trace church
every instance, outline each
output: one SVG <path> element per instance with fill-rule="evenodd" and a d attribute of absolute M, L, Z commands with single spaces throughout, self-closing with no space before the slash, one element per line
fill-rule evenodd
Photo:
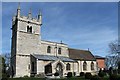
<path fill-rule="evenodd" d="M 21 15 L 21 11 L 20 4 L 17 9 L 17 13 L 14 17 L 13 15 L 12 24 L 12 38 L 11 43 L 12 41 L 11 48 L 11 68 L 12 76 L 15 77 L 21 77 L 34 75 L 41 74 L 47 75 L 57 73 L 55 72 L 59 73 L 59 76 L 63 77 L 67 75 L 68 71 L 69 72 L 75 73 L 76 76 L 80 74 L 80 72 L 85 72 L 83 73 L 89 72 L 94 75 L 98 71 L 97 64 L 96 60 L 92 53 L 88 50 L 82 50 L 70 48 L 69 47 L 67 44 L 60 42 L 61 43 L 56 42 L 46 41 L 41 39 L 41 34 L 42 20 L 42 16 L 41 12 L 39 13 L 37 18 L 32 18 L 32 15 L 30 11 L 28 14 L 28 16 L 23 16 Z M 50 75 L 53 76 L 55 75 Z"/>

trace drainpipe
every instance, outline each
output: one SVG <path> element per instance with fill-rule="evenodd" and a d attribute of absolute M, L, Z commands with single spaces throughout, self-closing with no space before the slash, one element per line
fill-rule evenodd
<path fill-rule="evenodd" d="M 56 51 L 56 55 L 55 55 L 57 58 L 57 42 L 55 46 Z"/>

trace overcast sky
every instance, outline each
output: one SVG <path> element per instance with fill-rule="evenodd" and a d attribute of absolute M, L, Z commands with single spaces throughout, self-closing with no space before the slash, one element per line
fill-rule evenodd
<path fill-rule="evenodd" d="M 39 3 L 31 2 L 33 3 L 28 2 L 24 3 L 22 1 L 21 6 L 21 15 L 23 15 L 27 16 L 30 8 L 32 9 L 32 16 L 35 17 L 38 15 L 39 10 L 43 11 L 42 12 L 42 21 L 41 32 L 42 40 L 46 40 L 51 41 L 60 42 L 61 40 L 71 48 L 82 49 L 86 50 L 89 48 L 90 51 L 95 55 L 106 56 L 108 53 L 108 44 L 112 41 L 116 40 L 118 35 L 117 36 L 118 30 L 118 9 L 117 2 L 105 2 L 107 3 L 103 2 L 100 3 L 94 2 L 85 3 L 81 2 L 74 2 L 59 3 L 61 2 L 55 3 L 52 2 L 48 3 Z M 12 17 L 16 12 L 18 5 L 18 3 L 13 3 L 7 2 L 9 3 L 2 3 L 2 53 L 10 52 L 11 50 L 11 29 L 10 29 L 12 26 Z"/>

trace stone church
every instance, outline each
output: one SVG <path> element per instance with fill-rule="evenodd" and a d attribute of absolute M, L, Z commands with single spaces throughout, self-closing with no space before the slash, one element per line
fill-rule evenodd
<path fill-rule="evenodd" d="M 56 42 L 46 41 L 41 39 L 41 30 L 40 32 L 42 25 L 42 17 L 41 13 L 38 13 L 38 17 L 36 18 L 32 18 L 31 12 L 28 13 L 28 16 L 22 16 L 21 13 L 20 5 L 19 4 L 17 11 L 17 13 L 14 17 L 13 15 L 12 24 L 12 36 L 11 57 L 11 68 L 12 76 L 17 77 L 29 76 L 33 75 L 42 74 L 48 75 L 49 74 L 53 74 L 57 72 L 59 73 L 59 76 L 66 76 L 68 72 L 71 72 L 77 74 L 75 75 L 79 75 L 81 71 L 82 72 L 89 72 L 93 74 L 95 74 L 97 70 L 97 63 L 95 58 L 89 50 L 82 50 L 69 48 L 69 46 L 68 45 L 61 42 L 60 43 Z"/>

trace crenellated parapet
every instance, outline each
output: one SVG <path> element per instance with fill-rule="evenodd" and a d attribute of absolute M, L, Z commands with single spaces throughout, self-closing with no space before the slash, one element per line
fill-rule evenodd
<path fill-rule="evenodd" d="M 40 10 L 37 16 L 37 18 L 32 17 L 32 15 L 31 8 L 28 14 L 28 16 L 25 16 L 21 15 L 21 12 L 20 3 L 19 3 L 17 11 L 17 14 L 13 16 L 13 20 L 12 18 L 13 24 L 14 24 L 17 18 L 18 21 L 28 22 L 29 23 L 40 25 L 42 25 L 42 14 Z"/>

